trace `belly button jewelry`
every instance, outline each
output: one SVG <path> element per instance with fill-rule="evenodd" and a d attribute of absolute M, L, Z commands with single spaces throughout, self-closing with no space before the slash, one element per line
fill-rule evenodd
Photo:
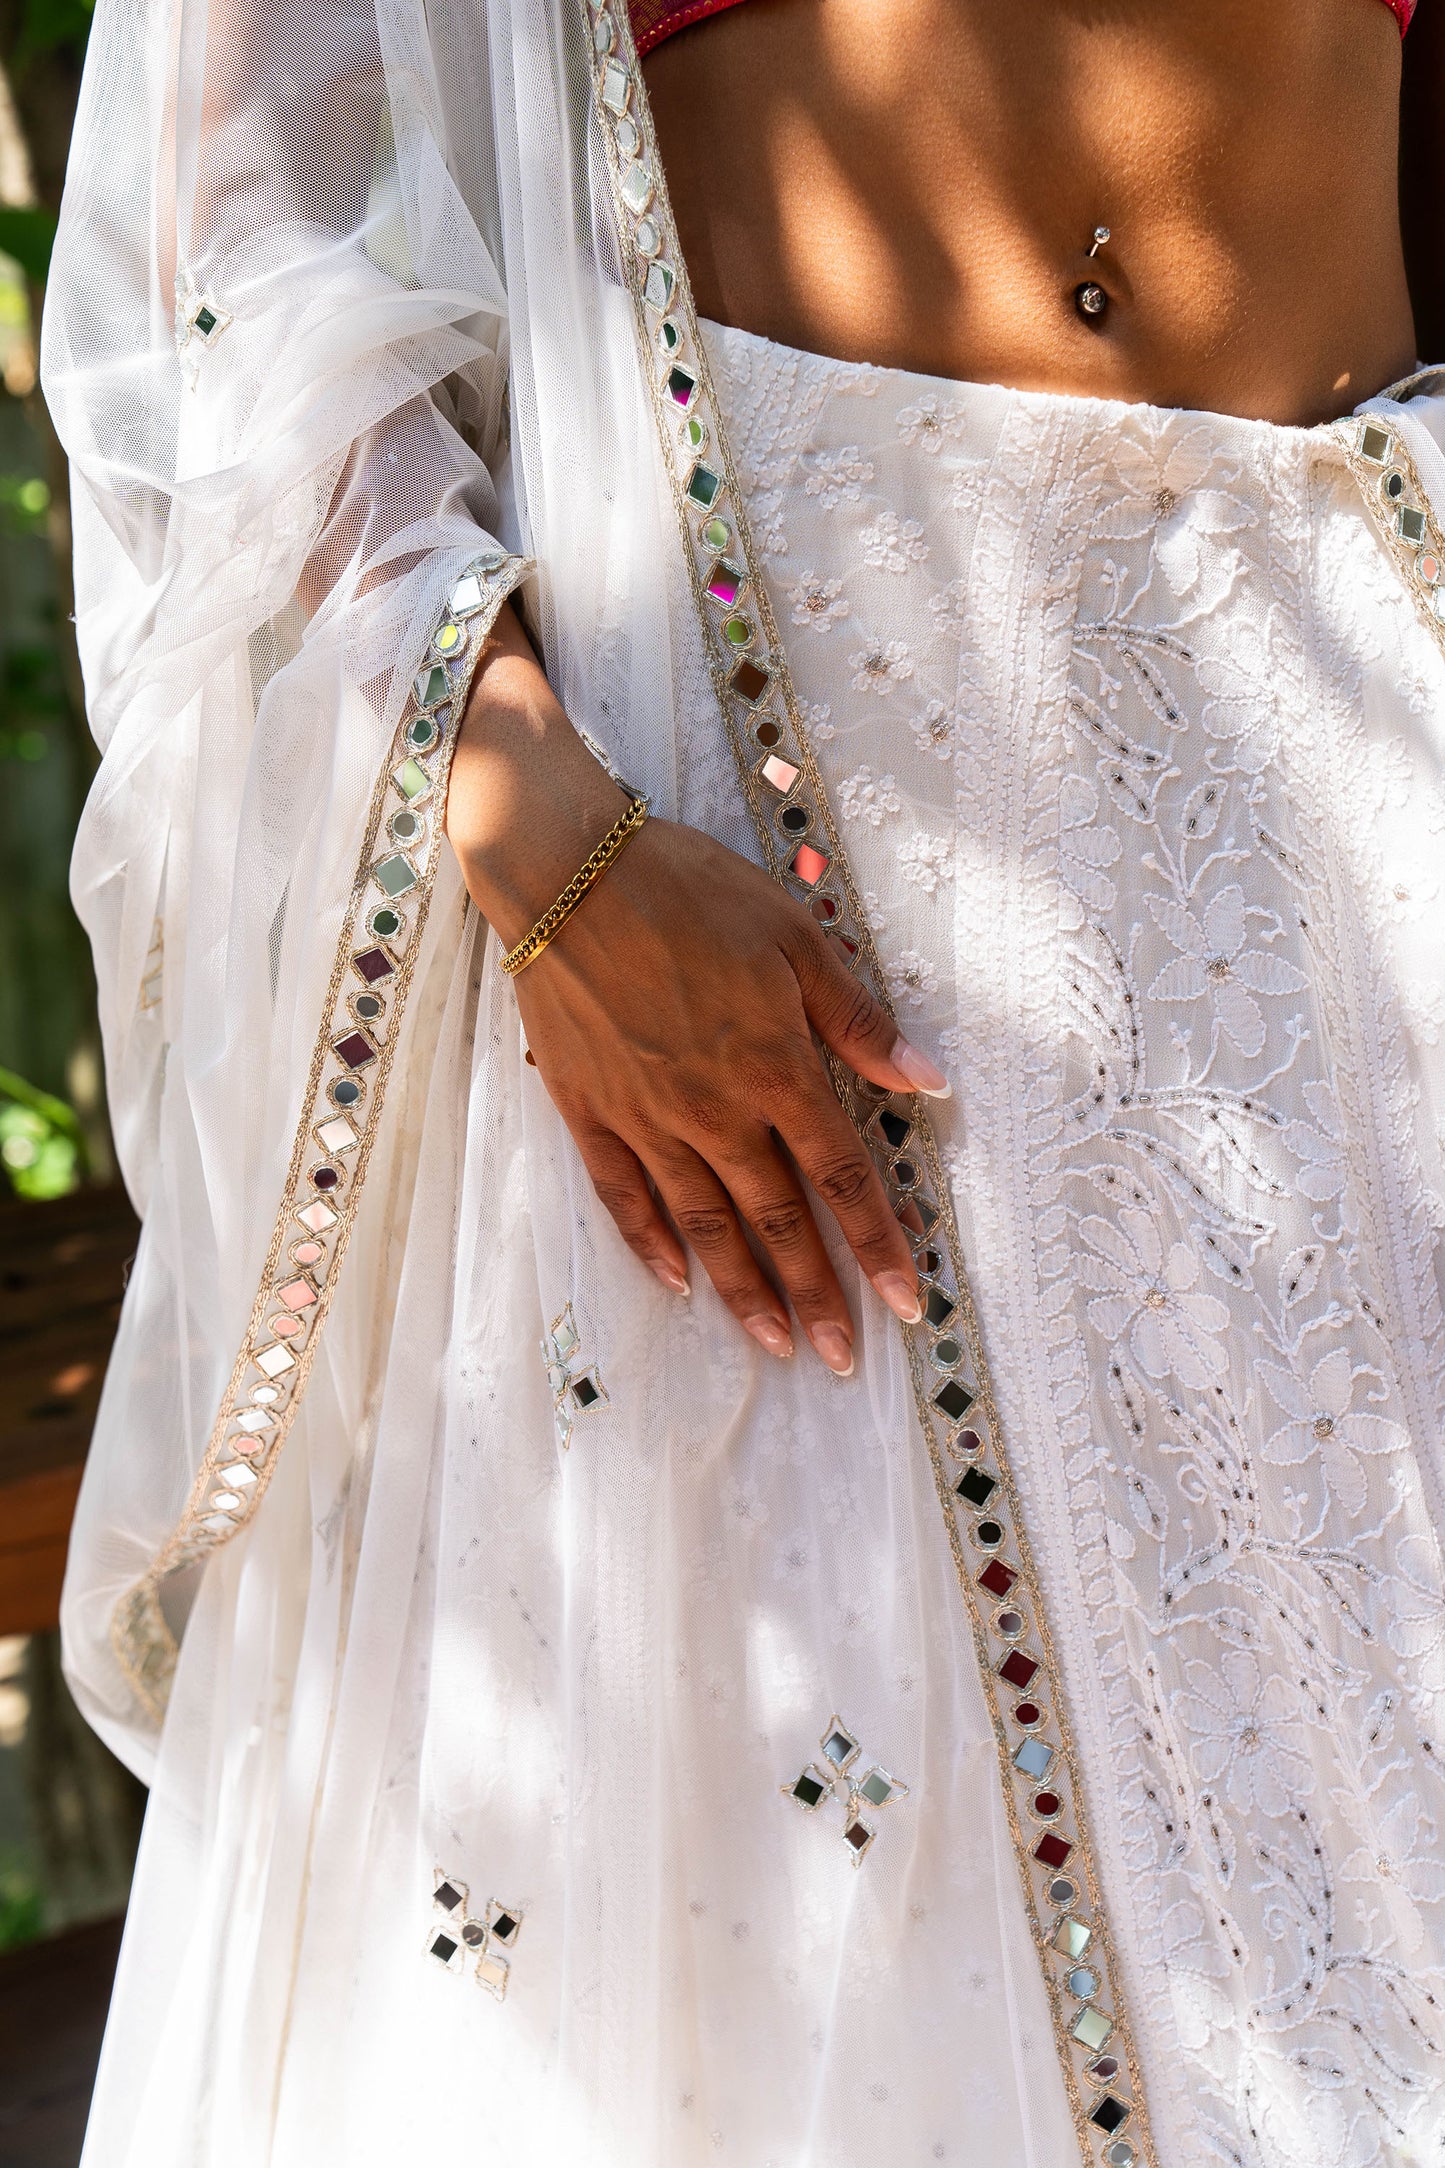
<path fill-rule="evenodd" d="M 1074 298 L 1076 308 L 1083 320 L 1097 323 L 1104 315 L 1108 306 L 1108 295 L 1100 285 L 1093 281 L 1085 281 L 1075 289 Z M 1092 241 L 1085 254 L 1091 259 L 1110 242 L 1111 234 L 1108 226 L 1098 225 L 1093 231 Z"/>

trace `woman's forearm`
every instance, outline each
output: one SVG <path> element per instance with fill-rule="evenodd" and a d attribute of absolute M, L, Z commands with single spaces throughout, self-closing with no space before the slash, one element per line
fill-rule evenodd
<path fill-rule="evenodd" d="M 446 811 L 447 832 L 479 909 L 507 945 L 517 941 L 547 908 L 625 807 L 625 795 L 584 745 L 557 700 L 509 601 L 502 608 L 473 682 L 453 761 Z"/>

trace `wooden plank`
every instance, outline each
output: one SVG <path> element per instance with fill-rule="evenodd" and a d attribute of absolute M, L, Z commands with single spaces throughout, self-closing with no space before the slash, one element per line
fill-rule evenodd
<path fill-rule="evenodd" d="M 0 1636 L 48 1631 L 58 1623 L 60 1597 L 67 1555 L 69 1532 L 80 1482 L 80 1468 L 71 1466 L 33 1474 L 0 1487 Z"/>
<path fill-rule="evenodd" d="M 56 1625 L 68 1532 L 138 1227 L 123 1190 L 100 1188 L 45 1202 L 8 1201 L 0 1205 L 0 1634 L 40 1631 Z"/>

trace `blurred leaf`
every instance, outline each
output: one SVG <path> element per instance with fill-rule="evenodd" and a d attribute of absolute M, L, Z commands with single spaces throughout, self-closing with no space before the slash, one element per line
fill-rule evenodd
<path fill-rule="evenodd" d="M 0 473 L 0 513 L 11 530 L 24 534 L 37 534 L 43 532 L 50 499 L 48 487 L 40 477 Z"/>
<path fill-rule="evenodd" d="M 44 1906 L 39 1883 L 31 1872 L 17 1866 L 0 1868 L 0 1950 L 14 1949 L 39 1938 L 44 1929 Z"/>
<path fill-rule="evenodd" d="M 12 58 L 12 67 L 19 71 L 33 55 L 68 47 L 77 59 L 83 58 L 93 14 L 94 0 L 24 0 L 20 31 Z"/>
<path fill-rule="evenodd" d="M 0 328 L 14 332 L 28 328 L 30 315 L 29 303 L 23 279 L 17 268 L 0 254 Z"/>
<path fill-rule="evenodd" d="M 78 1118 L 71 1107 L 63 1100 L 33 1085 L 10 1070 L 0 1067 L 0 1101 L 7 1100 L 29 1108 L 50 1126 L 63 1130 L 78 1142 L 81 1134 Z"/>
<path fill-rule="evenodd" d="M 35 285 L 43 284 L 47 275 L 57 222 L 53 214 L 45 208 L 0 206 L 0 251 L 12 258 Z"/>
<path fill-rule="evenodd" d="M 0 1163 L 17 1195 L 37 1200 L 66 1194 L 79 1184 L 81 1168 L 81 1134 L 77 1116 L 65 1102 L 31 1085 L 13 1073 L 0 1068 Z"/>

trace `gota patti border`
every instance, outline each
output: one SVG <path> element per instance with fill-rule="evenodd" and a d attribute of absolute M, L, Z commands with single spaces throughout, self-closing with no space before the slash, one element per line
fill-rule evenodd
<path fill-rule="evenodd" d="M 494 550 L 477 557 L 454 582 L 372 792 L 363 842 L 335 955 L 286 1179 L 250 1319 L 184 1511 L 145 1573 L 117 1602 L 110 1627 L 113 1650 L 142 1706 L 158 1726 L 164 1715 L 179 1648 L 161 1608 L 165 1580 L 203 1562 L 252 1522 L 270 1482 L 306 1385 L 357 1211 L 444 845 L 446 785 L 468 687 L 498 609 L 532 569 L 528 560 Z"/>
<path fill-rule="evenodd" d="M 914 1249 L 924 1293 L 924 1322 L 903 1331 L 923 1431 L 995 1730 L 1004 1803 L 1051 2010 L 1054 2036 L 1083 2159 L 1092 2168 L 1156 2168 L 1140 2073 L 1120 1993 L 1055 1649 L 1004 1443 L 948 1192 L 927 1112 L 916 1097 L 885 1092 L 831 1062 L 838 1095 L 867 1143 Z M 581 0 L 592 51 L 596 107 L 606 150 L 621 250 L 713 684 L 769 871 L 810 910 L 842 956 L 891 1012 L 888 990 L 799 710 L 753 544 L 696 320 L 633 40 L 619 0 Z"/>

